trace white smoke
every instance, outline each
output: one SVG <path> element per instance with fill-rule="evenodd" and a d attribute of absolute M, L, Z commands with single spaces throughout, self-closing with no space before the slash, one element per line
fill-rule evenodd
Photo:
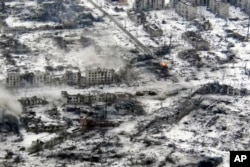
<path fill-rule="evenodd" d="M 22 112 L 22 107 L 20 103 L 20 102 L 17 101 L 10 93 L 5 90 L 1 88 L 0 89 L 0 114 L 3 118 L 6 115 L 11 115 L 15 117 L 19 120 L 19 118 Z"/>
<path fill-rule="evenodd" d="M 96 67 L 105 68 L 112 68 L 116 70 L 118 69 L 125 64 L 124 60 L 121 57 L 121 53 L 117 53 L 119 52 L 115 49 L 111 50 L 110 48 L 104 49 L 106 48 L 101 48 L 101 51 L 97 51 L 95 47 L 94 46 L 90 46 L 86 48 L 79 49 L 77 53 L 73 53 L 75 56 L 79 67 L 84 70 L 86 68 L 98 68 Z"/>

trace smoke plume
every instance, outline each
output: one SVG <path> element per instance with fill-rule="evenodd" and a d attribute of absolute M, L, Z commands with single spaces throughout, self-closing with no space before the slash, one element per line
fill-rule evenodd
<path fill-rule="evenodd" d="M 22 112 L 22 107 L 20 103 L 16 100 L 15 99 L 10 93 L 5 90 L 1 88 L 0 89 L 0 114 L 3 119 L 7 119 L 11 117 L 15 117 L 16 119 L 14 120 L 19 120 L 19 118 Z"/>

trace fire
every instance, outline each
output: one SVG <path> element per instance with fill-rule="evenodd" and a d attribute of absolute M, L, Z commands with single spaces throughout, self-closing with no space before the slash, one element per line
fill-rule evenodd
<path fill-rule="evenodd" d="M 160 64 L 162 68 L 167 68 L 167 63 L 164 61 L 163 60 Z"/>

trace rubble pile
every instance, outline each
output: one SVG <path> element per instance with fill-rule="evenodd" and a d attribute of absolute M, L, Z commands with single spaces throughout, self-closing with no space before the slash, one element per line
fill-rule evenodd
<path fill-rule="evenodd" d="M 197 94 L 217 94 L 233 96 L 237 95 L 241 96 L 245 96 L 249 94 L 249 91 L 247 89 L 243 88 L 240 89 L 234 88 L 231 86 L 223 84 L 224 85 L 219 84 L 218 82 L 213 82 L 215 83 L 209 83 L 204 85 L 193 93 L 193 96 Z"/>
<path fill-rule="evenodd" d="M 202 61 L 199 55 L 196 50 L 192 49 L 188 49 L 190 50 L 185 50 L 178 53 L 178 57 L 181 59 L 186 61 L 192 65 L 199 67 L 202 67 L 203 65 Z"/>

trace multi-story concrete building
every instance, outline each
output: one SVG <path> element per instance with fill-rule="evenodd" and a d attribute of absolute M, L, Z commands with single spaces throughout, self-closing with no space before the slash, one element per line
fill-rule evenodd
<path fill-rule="evenodd" d="M 232 5 L 234 5 L 241 8 L 242 9 L 247 13 L 250 14 L 250 0 L 229 0 L 229 3 Z"/>
<path fill-rule="evenodd" d="M 98 69 L 86 70 L 86 81 L 87 83 L 85 84 L 90 85 L 107 84 L 110 84 L 114 82 L 115 80 L 115 71 L 112 69 L 104 69 L 96 68 Z"/>
<path fill-rule="evenodd" d="M 134 4 L 134 8 L 138 10 L 144 10 L 159 9 L 163 9 L 165 6 L 165 0 L 135 0 Z"/>
<path fill-rule="evenodd" d="M 21 77 L 19 72 L 8 72 L 6 80 L 7 87 L 19 87 L 21 84 Z"/>
<path fill-rule="evenodd" d="M 189 20 L 195 19 L 197 16 L 197 10 L 196 6 L 195 6 L 191 3 L 187 1 L 183 0 L 179 1 L 176 5 L 176 9 L 175 7 L 177 13 L 183 17 Z"/>
<path fill-rule="evenodd" d="M 196 17 L 197 13 L 196 6 L 207 6 L 210 10 L 216 14 L 221 17 L 228 17 L 229 15 L 229 4 L 227 0 L 170 0 L 170 7 L 178 8 L 180 9 L 176 9 L 176 12 L 180 15 L 188 19 L 190 16 L 190 19 L 192 19 Z M 243 1 L 250 1 L 250 0 L 240 0 Z M 188 6 L 190 7 L 187 7 Z"/>
<path fill-rule="evenodd" d="M 69 72 L 69 70 L 65 72 L 64 77 L 65 83 L 69 85 L 77 85 L 79 83 L 81 75 L 81 72 L 78 70 L 70 70 Z"/>
<path fill-rule="evenodd" d="M 61 92 L 62 98 L 62 100 L 64 104 L 73 105 L 81 105 L 92 104 L 98 102 L 112 102 L 116 99 L 116 95 L 114 94 L 109 93 L 93 94 L 77 94 L 71 95 L 66 92 L 67 91 L 63 91 Z"/>
<path fill-rule="evenodd" d="M 35 72 L 34 79 L 33 83 L 35 83 L 33 84 L 37 86 L 44 85 L 46 82 L 46 73 L 40 71 L 36 71 L 38 72 Z"/>
<path fill-rule="evenodd" d="M 210 46 L 208 42 L 201 37 L 201 35 L 196 32 L 190 31 L 188 31 L 184 33 L 183 32 L 182 37 L 183 39 L 188 41 L 196 50 L 201 50 L 206 51 L 210 49 Z"/>
<path fill-rule="evenodd" d="M 229 15 L 229 3 L 224 0 L 210 0 L 209 2 L 209 6 L 208 6 L 213 12 L 217 14 L 221 17 L 228 17 Z"/>

